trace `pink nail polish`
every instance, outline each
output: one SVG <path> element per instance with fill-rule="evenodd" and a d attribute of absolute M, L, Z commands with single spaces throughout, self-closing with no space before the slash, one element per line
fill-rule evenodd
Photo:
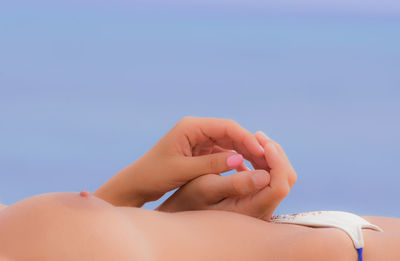
<path fill-rule="evenodd" d="M 240 154 L 234 154 L 227 158 L 227 161 L 226 161 L 229 168 L 233 169 L 239 167 L 243 162 L 243 156 Z"/>

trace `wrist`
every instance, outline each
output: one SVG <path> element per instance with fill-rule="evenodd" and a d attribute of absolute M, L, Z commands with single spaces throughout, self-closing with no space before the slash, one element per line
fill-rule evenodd
<path fill-rule="evenodd" d="M 140 175 L 137 174 L 135 163 L 134 163 L 122 170 L 116 174 L 94 192 L 93 195 L 110 203 L 115 206 L 120 206 L 141 207 L 147 202 L 146 198 L 145 193 L 143 193 L 144 188 L 139 184 L 143 184 L 139 179 Z"/>
<path fill-rule="evenodd" d="M 143 206 L 147 201 L 144 200 L 142 196 L 137 195 L 134 193 L 125 194 L 121 192 L 115 192 L 111 185 L 111 187 L 105 186 L 103 184 L 103 186 L 96 190 L 93 194 L 95 196 L 115 206 L 120 206 L 120 207 L 124 206 L 129 207 L 137 207 L 139 208 Z"/>

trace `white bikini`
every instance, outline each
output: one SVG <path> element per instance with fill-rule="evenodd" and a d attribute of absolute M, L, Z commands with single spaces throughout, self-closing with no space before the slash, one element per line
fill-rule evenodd
<path fill-rule="evenodd" d="M 370 223 L 368 221 L 361 217 L 351 213 L 339 211 L 317 211 L 313 212 L 310 212 L 294 214 L 273 216 L 269 222 L 278 223 L 295 224 L 313 227 L 332 227 L 340 229 L 347 233 L 351 238 L 359 256 L 359 261 L 362 261 L 362 252 L 364 245 L 362 230 L 364 228 L 372 229 L 378 231 L 383 232 L 383 230 L 377 226 Z"/>

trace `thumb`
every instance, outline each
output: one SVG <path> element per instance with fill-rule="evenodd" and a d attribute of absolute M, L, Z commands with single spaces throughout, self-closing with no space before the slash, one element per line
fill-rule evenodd
<path fill-rule="evenodd" d="M 244 161 L 243 160 L 243 155 L 232 152 L 219 152 L 221 153 L 216 153 L 204 155 L 200 156 L 188 157 L 186 161 L 188 167 L 195 176 L 192 178 L 205 174 L 215 174 L 225 172 L 240 167 Z"/>
<path fill-rule="evenodd" d="M 216 199 L 221 200 L 219 199 L 234 196 L 245 196 L 255 192 L 263 188 L 269 184 L 270 180 L 270 176 L 268 172 L 264 170 L 256 170 L 252 171 L 246 171 L 238 172 L 232 175 L 228 176 L 222 176 L 217 179 L 212 183 L 208 184 L 208 190 L 210 195 L 214 195 Z"/>

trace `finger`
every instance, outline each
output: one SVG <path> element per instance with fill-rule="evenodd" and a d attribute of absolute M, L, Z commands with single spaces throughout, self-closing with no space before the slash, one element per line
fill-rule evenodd
<path fill-rule="evenodd" d="M 265 146 L 267 142 L 271 140 L 271 138 L 267 136 L 264 132 L 260 131 L 257 131 L 254 135 L 261 146 L 263 147 Z"/>
<path fill-rule="evenodd" d="M 263 147 L 264 146 L 269 142 L 270 142 L 275 145 L 275 148 L 283 162 L 281 162 L 281 166 L 284 169 L 280 171 L 285 171 L 290 187 L 291 187 L 296 183 L 297 179 L 297 175 L 290 162 L 286 154 L 280 145 L 273 140 L 269 138 L 266 134 L 261 131 L 258 131 L 255 135 L 257 139 L 260 143 Z M 271 158 L 270 161 L 272 160 Z"/>
<path fill-rule="evenodd" d="M 206 141 L 201 143 L 197 145 L 192 148 L 192 156 L 199 156 L 213 153 L 226 152 L 234 152 L 234 151 L 227 149 L 225 149 L 217 145 L 215 145 L 213 141 L 209 140 Z"/>
<path fill-rule="evenodd" d="M 236 168 L 237 173 L 238 172 L 245 171 L 251 171 L 251 169 L 247 167 L 247 166 L 244 161 L 240 166 Z"/>
<path fill-rule="evenodd" d="M 264 134 L 258 131 L 255 135 L 260 144 L 264 146 L 265 156 L 267 162 L 270 169 L 271 180 L 268 186 L 257 193 L 253 196 L 254 207 L 258 209 L 265 211 L 269 213 L 262 213 L 262 216 L 266 215 L 269 216 L 272 208 L 273 211 L 279 204 L 288 194 L 291 188 L 289 179 L 289 175 L 292 169 L 290 164 L 278 149 L 276 143 L 274 142 Z"/>
<path fill-rule="evenodd" d="M 219 146 L 218 145 L 214 145 L 212 149 L 212 153 L 225 152 L 234 152 L 231 150 L 222 148 Z"/>
<path fill-rule="evenodd" d="M 235 145 L 235 151 L 240 151 L 244 158 L 250 162 L 255 168 L 260 169 L 266 169 L 265 166 L 267 165 L 263 152 L 261 156 L 250 153 L 247 149 L 244 144 L 239 144 Z"/>
<path fill-rule="evenodd" d="M 279 144 L 277 143 L 269 137 L 263 132 L 261 131 L 259 131 L 255 133 L 255 136 L 257 140 L 263 148 L 266 144 L 266 143 L 271 142 L 275 144 L 277 148 L 278 152 L 281 156 L 285 158 L 285 160 L 289 160 L 288 159 L 285 153 Z"/>
<path fill-rule="evenodd" d="M 269 173 L 264 170 L 256 170 L 254 171 L 248 171 L 238 172 L 232 175 L 228 176 L 216 176 L 215 181 L 209 184 L 208 184 L 207 188 L 209 195 L 213 195 L 215 202 L 219 201 L 224 198 L 235 196 L 245 196 L 258 191 L 268 185 L 270 181 L 270 177 Z"/>
<path fill-rule="evenodd" d="M 187 157 L 184 160 L 184 165 L 182 169 L 188 169 L 190 173 L 183 173 L 187 178 L 187 174 L 190 174 L 192 176 L 189 178 L 195 178 L 201 175 L 208 174 L 213 174 L 225 172 L 240 167 L 243 163 L 243 155 L 232 152 L 222 152 L 220 153 L 216 153 L 204 155 L 203 156 Z"/>
<path fill-rule="evenodd" d="M 266 205 L 270 204 L 267 199 L 268 198 L 273 201 L 279 202 L 289 194 L 290 188 L 288 177 L 288 173 L 290 172 L 290 167 L 288 166 L 283 158 L 279 153 L 274 143 L 269 141 L 265 144 L 264 148 L 265 154 L 266 159 L 270 168 L 271 182 L 270 180 L 269 188 L 264 191 L 266 192 L 260 191 L 260 204 L 264 204 Z M 267 202 L 262 202 L 264 198 Z M 257 200 L 256 196 L 254 200 Z"/>
<path fill-rule="evenodd" d="M 250 171 L 250 167 L 249 169 L 244 161 L 243 162 L 239 167 L 236 168 L 236 169 L 238 172 L 243 171 Z M 224 149 L 217 145 L 215 145 L 215 149 L 213 150 L 220 151 L 231 151 L 233 150 L 230 150 Z M 247 152 L 245 155 L 241 154 L 245 160 L 251 158 L 251 154 Z M 242 147 L 242 149 L 238 149 L 236 146 L 233 151 L 243 151 L 247 151 L 247 149 Z"/>
<path fill-rule="evenodd" d="M 258 143 L 255 137 L 248 131 L 232 120 L 223 119 L 207 118 L 187 117 L 182 120 L 184 126 L 186 126 L 187 131 L 185 137 L 188 139 L 190 144 L 195 145 L 210 139 L 225 149 L 234 149 L 234 145 L 244 144 L 250 153 L 255 155 L 262 156 L 263 154 L 263 148 Z M 244 151 L 238 151 L 240 154 L 244 153 Z"/>
<path fill-rule="evenodd" d="M 192 149 L 192 156 L 197 156 L 204 155 L 208 154 L 213 153 L 213 148 L 214 142 L 210 140 L 206 140 L 208 141 L 203 142 L 200 144 L 195 145 Z M 217 152 L 221 152 L 223 151 L 219 151 Z"/>
<path fill-rule="evenodd" d="M 223 148 L 224 149 L 234 150 L 243 155 L 245 159 L 249 160 L 256 169 L 268 169 L 264 156 L 263 149 L 254 136 L 248 131 L 232 120 L 207 118 L 187 117 L 182 120 L 185 131 L 184 135 L 182 135 L 192 147 L 195 150 L 193 155 L 203 155 L 207 153 L 198 153 L 198 144 L 204 144 L 202 143 L 210 144 L 210 141 Z M 187 155 L 190 155 L 190 152 L 186 152 Z"/>
<path fill-rule="evenodd" d="M 256 169 L 263 169 L 269 171 L 270 169 L 268 165 L 264 155 L 261 157 L 251 156 L 251 159 L 249 161 L 255 170 Z M 245 158 L 247 159 L 246 156 Z"/>
<path fill-rule="evenodd" d="M 211 153 L 228 152 L 233 152 L 234 154 L 234 151 L 226 149 L 224 149 L 217 145 L 214 145 Z M 238 172 L 241 171 L 250 171 L 250 170 L 247 166 L 245 162 L 243 160 L 243 162 L 239 167 L 235 168 Z"/>
<path fill-rule="evenodd" d="M 273 171 L 280 172 L 286 170 L 288 167 L 287 163 L 282 155 L 279 153 L 275 143 L 271 140 L 264 145 L 265 157 L 266 160 L 272 172 Z"/>

